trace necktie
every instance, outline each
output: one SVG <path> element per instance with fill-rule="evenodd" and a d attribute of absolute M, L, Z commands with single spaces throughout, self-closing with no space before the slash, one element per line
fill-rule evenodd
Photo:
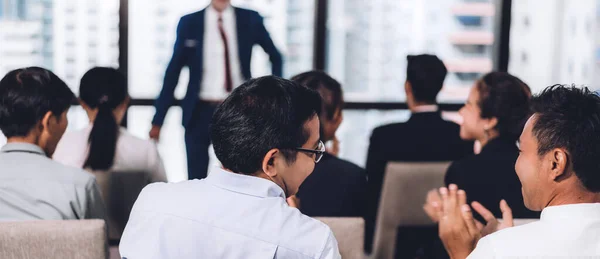
<path fill-rule="evenodd" d="M 218 21 L 218 26 L 221 37 L 223 42 L 225 55 L 224 53 L 225 65 L 225 88 L 227 92 L 231 92 L 233 87 L 232 85 L 232 81 L 230 67 L 229 53 L 227 36 L 224 29 L 223 24 L 222 16 L 223 15 L 219 14 Z"/>

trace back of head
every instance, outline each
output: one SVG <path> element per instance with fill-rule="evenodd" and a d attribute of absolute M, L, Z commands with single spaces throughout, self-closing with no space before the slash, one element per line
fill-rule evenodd
<path fill-rule="evenodd" d="M 437 56 L 433 55 L 422 54 L 414 56 L 412 55 L 407 55 L 407 66 L 406 79 L 412 87 L 412 91 L 415 101 L 427 103 L 436 103 L 436 99 L 443 86 L 444 81 L 447 74 L 447 70 L 444 64 Z"/>
<path fill-rule="evenodd" d="M 532 131 L 538 143 L 538 154 L 543 155 L 555 148 L 564 148 L 567 152 L 569 165 L 583 185 L 589 192 L 600 193 L 600 148 L 600 97 L 585 87 L 581 88 L 555 85 L 545 89 L 541 94 L 534 97 L 532 101 L 532 110 L 535 115 L 535 122 Z"/>
<path fill-rule="evenodd" d="M 292 151 L 306 142 L 309 136 L 304 127 L 304 123 L 320 113 L 321 105 L 321 100 L 318 93 L 294 82 L 273 76 L 267 76 L 250 80 L 235 89 L 230 95 L 216 110 L 211 122 L 210 134 L 216 155 L 224 167 L 235 172 L 249 175 L 260 171 L 263 159 L 269 150 L 279 148 L 289 162 L 293 162 L 297 151 Z"/>
<path fill-rule="evenodd" d="M 85 73 L 81 80 L 80 87 L 80 100 L 92 110 L 97 109 L 97 114 L 89 138 L 89 153 L 83 167 L 95 170 L 109 170 L 113 165 L 119 128 L 116 118 L 113 114 L 113 110 L 123 104 L 128 97 L 127 90 L 127 82 L 125 76 L 115 69 L 102 67 L 96 67 Z"/>
<path fill-rule="evenodd" d="M 28 136 L 32 130 L 44 117 L 49 112 L 59 119 L 63 113 L 67 111 L 74 99 L 74 94 L 62 80 L 49 70 L 37 67 L 30 67 L 10 71 L 0 82 L 0 129 L 7 138 Z"/>
<path fill-rule="evenodd" d="M 343 108 L 344 102 L 343 95 L 340 83 L 324 72 L 320 71 L 311 71 L 299 74 L 291 78 L 291 80 L 296 82 L 316 91 L 320 94 L 322 101 L 322 111 L 320 117 L 321 128 L 320 128 L 321 138 L 325 141 L 329 140 L 334 137 L 338 127 L 341 122 L 341 109 Z"/>
<path fill-rule="evenodd" d="M 495 117 L 498 121 L 496 128 L 500 136 L 510 137 L 516 140 L 521 133 L 525 123 L 530 113 L 529 105 L 531 98 L 531 92 L 529 87 L 522 81 L 516 77 L 504 72 L 492 72 L 485 75 L 476 82 L 476 88 L 479 95 L 479 106 L 481 110 L 481 118 L 490 118 Z"/>

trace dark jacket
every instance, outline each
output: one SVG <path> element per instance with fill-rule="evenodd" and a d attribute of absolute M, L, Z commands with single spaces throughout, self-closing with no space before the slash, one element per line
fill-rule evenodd
<path fill-rule="evenodd" d="M 334 217 L 363 217 L 365 210 L 366 176 L 365 170 L 352 163 L 338 158 L 329 154 L 325 153 L 320 162 L 316 164 L 313 172 L 301 185 L 297 196 L 300 200 L 300 211 L 304 214 L 313 217 L 317 216 Z"/>
<path fill-rule="evenodd" d="M 501 218 L 502 216 L 499 206 L 501 199 L 505 199 L 512 210 L 514 218 L 539 218 L 539 213 L 528 210 L 524 205 L 520 182 L 515 171 L 515 164 L 519 154 L 515 138 L 503 137 L 499 137 L 492 140 L 484 146 L 479 155 L 473 155 L 453 163 L 449 168 L 445 177 L 445 181 L 446 185 L 453 183 L 458 185 L 459 188 L 466 191 L 468 202 L 477 201 L 491 211 L 497 218 Z M 478 215 L 475 215 L 479 220 L 483 220 Z"/>

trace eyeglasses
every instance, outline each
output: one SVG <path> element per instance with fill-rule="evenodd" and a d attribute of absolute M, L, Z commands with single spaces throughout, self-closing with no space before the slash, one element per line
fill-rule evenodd
<path fill-rule="evenodd" d="M 325 146 L 323 142 L 321 141 L 319 141 L 319 143 L 317 147 L 317 149 L 313 150 L 314 149 L 296 148 L 296 150 L 300 151 L 307 152 L 315 154 L 314 160 L 316 164 L 317 163 L 321 160 L 325 152 Z"/>

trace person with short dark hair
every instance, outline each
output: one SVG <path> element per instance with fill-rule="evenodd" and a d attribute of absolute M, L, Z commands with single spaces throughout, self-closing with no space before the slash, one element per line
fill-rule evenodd
<path fill-rule="evenodd" d="M 326 151 L 320 162 L 316 164 L 313 172 L 303 183 L 297 196 L 300 201 L 300 211 L 306 215 L 313 217 L 317 216 L 328 217 L 364 217 L 366 202 L 366 174 L 365 170 Z M 310 71 L 294 76 L 291 80 L 303 85 L 318 92 L 322 100 L 322 110 L 319 117 L 321 138 L 324 143 L 331 141 L 336 142 L 335 134 L 343 119 L 342 110 L 344 102 L 341 84 L 322 71 Z"/>
<path fill-rule="evenodd" d="M 535 211 L 542 211 L 540 221 L 520 226 L 513 227 L 511 211 L 504 202 L 504 222 L 499 224 L 494 216 L 478 204 L 472 204 L 475 210 L 489 215 L 486 229 L 492 227 L 492 232 L 501 228 L 505 229 L 480 239 L 483 234 L 477 227 L 465 196 L 468 192 L 457 190 L 457 186 L 441 190 L 443 201 L 437 212 L 444 218 L 440 222 L 440 235 L 452 258 L 529 257 L 535 258 L 550 257 L 575 258 L 600 256 L 600 159 L 600 97 L 587 89 L 558 85 L 554 85 L 546 89 L 532 100 L 533 115 L 527 121 L 520 137 L 520 152 L 515 165 L 516 173 L 522 185 L 522 195 L 526 207 Z"/>
<path fill-rule="evenodd" d="M 296 194 L 299 187 L 321 159 L 325 150 L 319 134 L 319 115 L 321 108 L 321 100 L 318 93 L 294 82 L 272 76 L 268 76 L 250 80 L 237 88 L 217 108 L 211 120 L 210 133 L 216 156 L 224 168 L 214 168 L 206 179 L 171 184 L 159 183 L 150 185 L 143 190 L 135 204 L 120 244 L 120 255 L 130 258 L 340 258 L 337 242 L 330 229 L 324 224 L 303 214 L 298 210 L 286 204 L 286 198 Z"/>
<path fill-rule="evenodd" d="M 367 157 L 366 168 L 368 176 L 368 199 L 369 207 L 366 222 L 367 227 L 365 249 L 370 251 L 379 202 L 387 163 L 391 161 L 408 162 L 452 161 L 461 159 L 473 153 L 473 142 L 461 140 L 459 136 L 460 127 L 456 123 L 444 120 L 441 115 L 436 99 L 443 86 L 447 74 L 447 70 L 443 62 L 435 55 L 422 54 L 415 56 L 411 55 L 407 56 L 406 80 L 404 86 L 407 105 L 411 112 L 411 116 L 407 122 L 390 124 L 375 128 L 372 133 Z M 416 237 L 425 232 L 420 229 L 404 238 L 399 236 L 398 240 L 406 239 L 399 248 L 412 254 L 413 246 L 408 244 L 420 238 Z"/>
<path fill-rule="evenodd" d="M 50 71 L 36 67 L 12 70 L 0 82 L 0 129 L 7 138 L 7 143 L 0 151 L 0 213 L 0 220 L 56 220 L 105 218 L 105 209 L 94 176 L 78 168 L 65 166 L 50 159 L 68 124 L 67 113 L 74 98 L 73 93 L 63 81 Z"/>

